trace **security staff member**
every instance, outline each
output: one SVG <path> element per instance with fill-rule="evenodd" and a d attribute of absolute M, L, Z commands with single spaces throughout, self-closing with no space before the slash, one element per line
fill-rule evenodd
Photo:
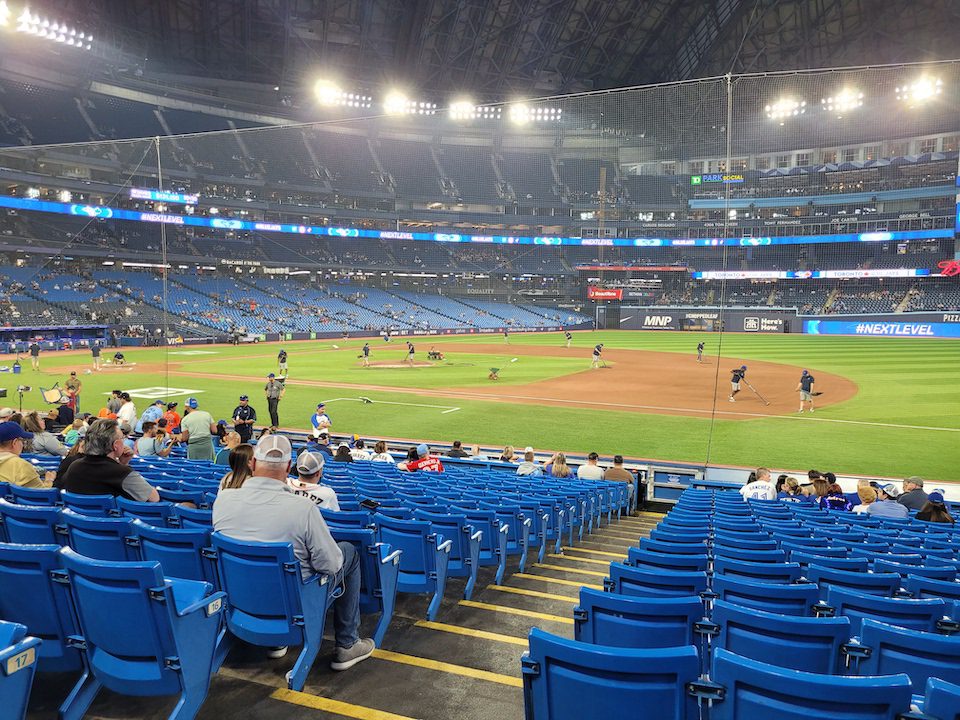
<path fill-rule="evenodd" d="M 234 429 L 240 437 L 243 443 L 249 443 L 252 437 L 253 431 L 253 425 L 257 419 L 256 411 L 248 403 L 248 395 L 241 395 L 239 398 L 239 404 L 233 412 L 233 419 Z"/>
<path fill-rule="evenodd" d="M 285 387 L 283 383 L 277 380 L 274 373 L 270 373 L 267 377 L 267 383 L 264 389 L 265 394 L 271 419 L 271 426 L 279 426 L 278 405 L 285 392 Z"/>

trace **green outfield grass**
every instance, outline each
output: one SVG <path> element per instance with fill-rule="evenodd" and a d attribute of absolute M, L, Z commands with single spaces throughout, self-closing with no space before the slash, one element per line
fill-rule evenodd
<path fill-rule="evenodd" d="M 500 345 L 499 335 L 436 339 L 436 343 L 462 345 L 465 350 L 430 368 L 360 368 L 357 357 L 362 341 L 320 341 L 288 344 L 291 373 L 289 388 L 280 408 L 281 425 L 306 429 L 317 400 L 333 400 L 328 407 L 336 431 L 397 437 L 462 440 L 466 443 L 528 445 L 572 451 L 703 462 L 709 449 L 713 464 L 761 465 L 802 470 L 809 468 L 896 477 L 917 474 L 937 480 L 960 480 L 956 456 L 960 441 L 960 343 L 925 339 L 726 334 L 722 339 L 722 357 L 782 363 L 845 376 L 858 384 L 859 394 L 846 402 L 818 409 L 815 415 L 728 420 L 561 407 L 524 405 L 386 391 L 363 391 L 341 387 L 307 387 L 296 382 L 306 380 L 430 390 L 487 385 L 486 375 L 492 366 L 503 368 L 502 385 L 517 385 L 585 370 L 593 343 L 603 341 L 608 349 L 640 349 L 691 354 L 700 338 L 707 342 L 707 357 L 716 356 L 720 336 L 713 334 L 608 331 L 576 334 L 570 357 L 523 357 L 511 364 L 512 348 L 505 345 L 489 355 L 471 351 L 471 345 Z M 170 363 L 168 372 L 113 371 L 84 376 L 83 409 L 96 412 L 110 388 L 170 387 L 194 393 L 215 418 L 228 418 L 241 392 L 248 393 L 262 420 L 267 419 L 260 378 L 276 368 L 276 344 L 251 346 L 144 350 L 130 349 L 126 356 L 140 365 Z M 25 407 L 36 407 L 40 401 L 36 388 L 65 380 L 68 369 L 89 367 L 89 357 L 45 353 L 39 377 L 25 360 L 20 382 L 36 386 L 24 399 Z M 374 361 L 401 361 L 403 344 L 378 341 L 372 342 Z M 562 335 L 513 335 L 510 344 L 563 347 Z M 611 374 L 609 393 L 598 401 L 617 403 L 615 376 Z M 417 339 L 418 358 L 424 360 L 432 339 Z M 15 387 L 14 377 L 0 375 L 0 386 Z M 373 405 L 355 401 L 360 394 L 373 398 Z M 181 391 L 171 398 L 183 403 L 189 393 Z M 177 372 L 202 373 L 210 377 L 187 377 Z M 180 355 L 184 351 L 204 351 L 216 354 Z M 141 411 L 149 401 L 138 397 L 136 404 Z M 720 380 L 727 381 L 723 359 Z"/>

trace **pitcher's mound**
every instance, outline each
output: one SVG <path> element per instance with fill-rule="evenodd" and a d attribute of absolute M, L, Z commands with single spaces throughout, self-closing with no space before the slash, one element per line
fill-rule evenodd
<path fill-rule="evenodd" d="M 371 361 L 370 366 L 372 367 L 388 369 L 397 369 L 413 367 L 432 367 L 433 363 L 422 361 L 415 361 L 412 365 L 408 363 L 392 361 Z"/>

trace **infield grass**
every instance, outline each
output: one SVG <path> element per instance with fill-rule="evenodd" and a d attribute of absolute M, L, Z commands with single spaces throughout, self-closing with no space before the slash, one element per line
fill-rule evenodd
<path fill-rule="evenodd" d="M 635 349 L 692 354 L 700 338 L 707 342 L 706 359 L 716 363 L 719 334 L 607 331 L 577 333 L 569 357 L 523 357 L 511 364 L 511 346 L 564 346 L 561 334 L 511 335 L 511 344 L 488 354 L 470 350 L 472 345 L 497 345 L 500 336 L 441 337 L 434 342 L 464 347 L 433 367 L 361 369 L 357 355 L 363 340 L 286 343 L 290 358 L 290 382 L 279 411 L 282 426 L 306 429 L 317 400 L 328 400 L 335 432 L 357 432 L 367 437 L 386 436 L 534 447 L 694 462 L 714 463 L 802 470 L 810 468 L 845 473 L 898 477 L 916 474 L 935 480 L 960 480 L 956 453 L 960 447 L 960 342 L 931 339 L 728 334 L 723 336 L 719 381 L 726 384 L 728 358 L 777 362 L 845 376 L 858 385 L 858 395 L 840 404 L 818 408 L 815 415 L 766 417 L 746 420 L 660 415 L 622 411 L 545 406 L 442 397 L 395 391 L 297 385 L 303 380 L 434 390 L 488 385 L 489 367 L 501 367 L 501 385 L 512 386 L 582 371 L 589 365 L 590 348 L 600 341 L 609 349 Z M 262 422 L 267 420 L 261 377 L 276 369 L 277 343 L 236 347 L 192 347 L 125 351 L 128 359 L 139 364 L 130 371 L 113 369 L 84 377 L 83 410 L 96 412 L 110 388 L 135 389 L 167 386 L 181 390 L 170 398 L 181 403 L 192 393 L 215 418 L 229 418 L 239 394 L 248 392 Z M 37 388 L 66 380 L 66 371 L 90 367 L 88 355 L 44 353 L 39 377 L 25 358 L 19 382 L 35 386 L 24 398 L 24 408 L 41 404 Z M 373 360 L 399 363 L 404 354 L 402 342 L 385 343 L 372 340 Z M 416 341 L 418 360 L 425 360 L 432 338 Z M 0 387 L 17 386 L 13 375 L 0 375 Z M 616 403 L 615 382 L 611 396 L 594 400 Z M 140 412 L 150 401 L 142 397 L 135 400 Z M 362 395 L 374 399 L 373 405 L 356 401 Z"/>

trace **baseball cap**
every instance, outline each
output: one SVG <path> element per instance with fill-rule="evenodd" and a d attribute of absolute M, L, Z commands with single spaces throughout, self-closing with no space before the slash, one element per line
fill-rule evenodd
<path fill-rule="evenodd" d="M 906 478 L 905 482 L 909 482 L 914 484 L 922 488 L 924 485 L 924 478 L 917 476 L 911 476 Z"/>
<path fill-rule="evenodd" d="M 523 452 L 525 453 L 529 452 L 533 452 L 535 450 L 531 447 L 533 446 L 526 446 Z"/>
<path fill-rule="evenodd" d="M 343 442 L 342 442 L 338 444 L 337 449 L 343 448 L 348 449 L 349 449 L 349 445 Z"/>
<path fill-rule="evenodd" d="M 5 443 L 17 438 L 30 439 L 34 437 L 33 433 L 25 432 L 17 422 L 5 422 L 0 425 L 0 443 Z"/>
<path fill-rule="evenodd" d="M 154 405 L 158 405 L 163 406 L 165 402 L 159 399 L 153 402 Z"/>
<path fill-rule="evenodd" d="M 179 403 L 175 402 L 170 402 L 166 404 L 167 409 L 172 409 L 177 407 Z"/>
<path fill-rule="evenodd" d="M 747 369 L 747 366 L 742 364 L 741 369 Z"/>
<path fill-rule="evenodd" d="M 296 467 L 298 473 L 303 476 L 311 476 L 323 470 L 325 463 L 323 453 L 304 451 L 298 456 Z"/>
<path fill-rule="evenodd" d="M 270 373 L 266 376 L 269 378 L 275 378 L 275 374 L 274 373 Z"/>
<path fill-rule="evenodd" d="M 271 434 L 258 441 L 254 450 L 254 458 L 261 461 L 279 463 L 289 462 L 292 454 L 292 450 L 290 442 L 285 435 Z"/>
<path fill-rule="evenodd" d="M 222 419 L 217 422 L 218 427 L 219 426 L 226 426 L 226 424 L 227 424 L 225 420 Z"/>
<path fill-rule="evenodd" d="M 895 485 L 891 483 L 878 485 L 878 489 L 883 491 L 887 496 L 894 498 L 899 497 L 900 493 L 897 489 Z"/>
<path fill-rule="evenodd" d="M 3 407 L 5 408 L 0 409 L 0 418 L 8 418 L 12 416 L 15 412 L 13 408 L 7 407 Z"/>
<path fill-rule="evenodd" d="M 423 457 L 429 455 L 429 448 L 427 444 L 421 443 L 416 448 L 418 456 Z"/>
<path fill-rule="evenodd" d="M 72 376 L 76 376 L 76 371 L 71 371 L 70 374 Z"/>
<path fill-rule="evenodd" d="M 186 405 L 192 409 L 196 409 L 198 406 L 198 402 L 196 398 L 191 397 L 186 401 Z"/>
<path fill-rule="evenodd" d="M 324 439 L 329 439 L 329 434 L 326 432 L 322 432 L 319 434 L 319 438 Z"/>
<path fill-rule="evenodd" d="M 247 395 L 242 395 L 238 397 L 240 401 L 246 401 L 249 399 Z"/>
<path fill-rule="evenodd" d="M 932 503 L 944 504 L 944 496 L 940 492 L 934 491 L 928 495 L 928 501 Z"/>
<path fill-rule="evenodd" d="M 808 373 L 809 372 L 805 369 L 802 370 L 802 375 L 807 375 Z"/>
<path fill-rule="evenodd" d="M 318 403 L 317 406 L 318 409 L 324 408 L 325 406 L 325 404 L 323 403 Z"/>

